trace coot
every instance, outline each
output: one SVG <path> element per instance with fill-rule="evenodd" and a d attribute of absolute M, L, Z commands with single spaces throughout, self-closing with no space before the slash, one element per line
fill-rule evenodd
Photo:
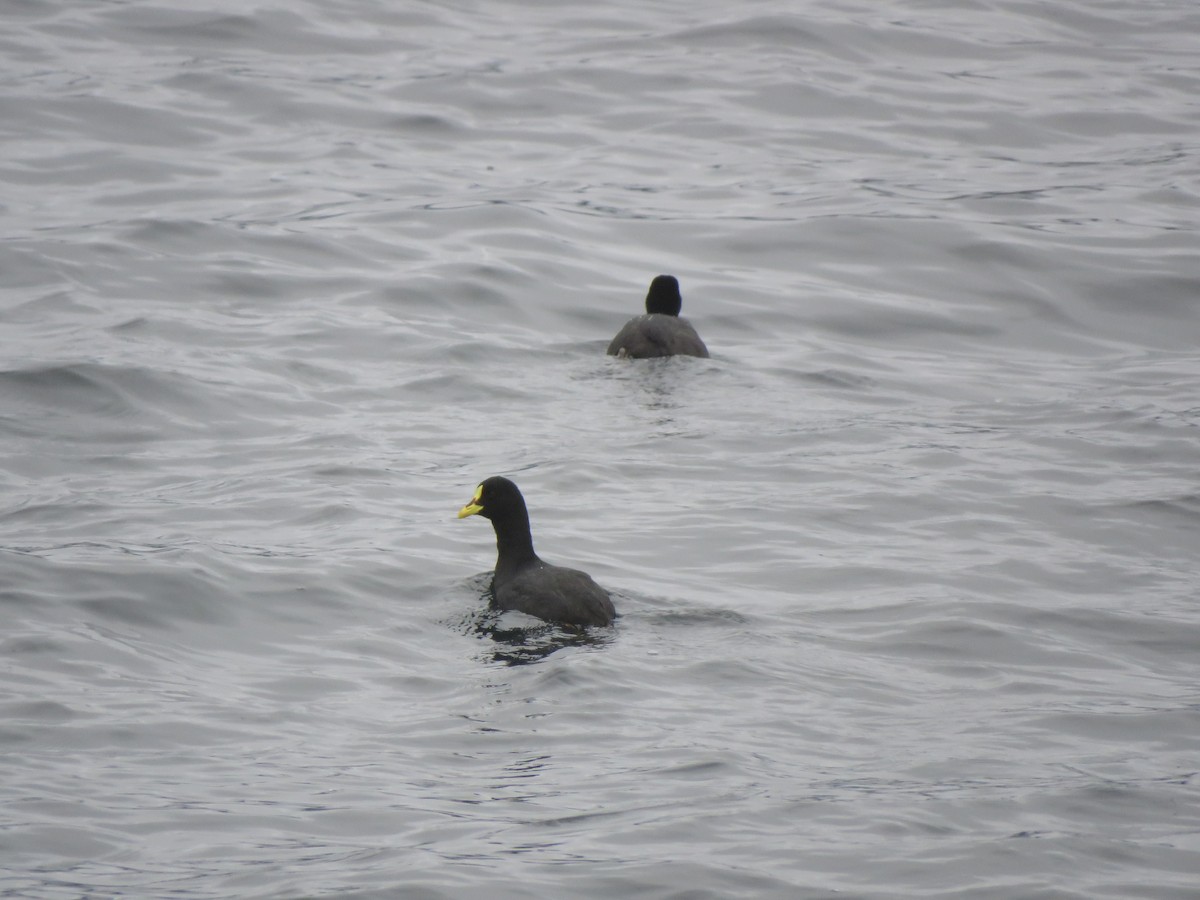
<path fill-rule="evenodd" d="M 649 358 L 681 355 L 708 358 L 709 352 L 693 326 L 679 315 L 682 303 L 678 281 L 672 275 L 659 275 L 653 279 L 645 300 L 646 314 L 632 318 L 621 329 L 608 347 L 606 354 L 624 358 Z"/>
<path fill-rule="evenodd" d="M 479 514 L 491 520 L 496 535 L 498 555 L 493 582 L 494 605 L 501 610 L 517 610 L 550 622 L 583 626 L 611 624 L 616 614 L 608 593 L 583 571 L 547 564 L 534 553 L 527 507 L 521 492 L 511 480 L 496 475 L 479 484 L 470 502 L 457 513 L 459 518 Z"/>

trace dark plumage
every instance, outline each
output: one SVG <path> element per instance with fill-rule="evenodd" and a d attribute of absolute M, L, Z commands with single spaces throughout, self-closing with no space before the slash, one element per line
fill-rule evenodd
<path fill-rule="evenodd" d="M 478 486 L 471 501 L 459 511 L 458 518 L 479 514 L 491 520 L 496 534 L 498 555 L 493 582 L 493 596 L 496 607 L 503 610 L 517 610 L 547 621 L 580 626 L 611 624 L 616 614 L 608 593 L 582 571 L 551 565 L 540 559 L 534 552 L 526 503 L 518 487 L 507 478 L 497 476 L 486 479 Z"/>
<path fill-rule="evenodd" d="M 620 330 L 607 349 L 607 354 L 620 357 L 647 358 L 681 355 L 708 358 L 709 352 L 693 326 L 679 315 L 682 303 L 678 282 L 674 276 L 660 275 L 653 279 L 646 297 L 646 314 L 632 318 Z"/>

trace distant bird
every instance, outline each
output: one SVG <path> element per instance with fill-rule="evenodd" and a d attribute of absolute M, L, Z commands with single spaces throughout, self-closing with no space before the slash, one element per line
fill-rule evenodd
<path fill-rule="evenodd" d="M 679 315 L 682 303 L 678 281 L 673 275 L 656 276 L 651 283 L 645 300 L 646 314 L 632 318 L 623 326 L 608 347 L 607 354 L 623 358 L 649 358 L 681 355 L 708 358 L 709 352 L 693 326 Z"/>
<path fill-rule="evenodd" d="M 611 624 L 616 614 L 608 593 L 583 571 L 547 564 L 534 553 L 526 502 L 516 484 L 504 477 L 493 476 L 479 484 L 470 502 L 458 512 L 458 519 L 477 514 L 491 520 L 496 536 L 498 554 L 492 587 L 495 606 L 502 610 L 517 610 L 550 622 L 583 626 Z"/>

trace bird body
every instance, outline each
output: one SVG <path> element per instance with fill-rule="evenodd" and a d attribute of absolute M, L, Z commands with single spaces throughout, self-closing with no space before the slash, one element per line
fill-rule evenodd
<path fill-rule="evenodd" d="M 707 358 L 709 354 L 706 347 L 694 328 L 686 319 L 660 314 L 646 314 L 628 320 L 610 344 L 607 354 L 623 358 L 654 358 L 681 355 Z"/>
<path fill-rule="evenodd" d="M 504 610 L 516 610 L 550 621 L 585 626 L 610 624 L 615 616 L 615 610 L 607 593 L 587 574 L 579 570 L 551 565 L 538 559 L 532 564 L 521 568 L 506 579 L 494 578 L 493 592 L 497 608 Z"/>
<path fill-rule="evenodd" d="M 499 475 L 483 481 L 477 488 L 472 500 L 459 511 L 458 518 L 479 514 L 491 520 L 496 535 L 498 556 L 493 579 L 493 598 L 496 607 L 502 610 L 516 610 L 551 622 L 584 626 L 611 624 L 616 614 L 608 593 L 583 571 L 547 564 L 534 552 L 527 508 L 521 492 L 513 482 Z"/>

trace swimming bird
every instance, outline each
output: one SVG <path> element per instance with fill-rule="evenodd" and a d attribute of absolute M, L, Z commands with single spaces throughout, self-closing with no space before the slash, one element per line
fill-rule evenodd
<path fill-rule="evenodd" d="M 496 536 L 498 554 L 493 581 L 494 605 L 501 610 L 517 610 L 550 622 L 582 626 L 611 624 L 616 614 L 608 593 L 583 571 L 547 564 L 534 551 L 526 502 L 517 485 L 507 478 L 495 475 L 479 484 L 470 502 L 458 512 L 458 519 L 477 514 L 491 520 Z"/>
<path fill-rule="evenodd" d="M 623 358 L 648 358 L 681 355 L 708 358 L 709 352 L 693 326 L 679 315 L 682 304 L 678 281 L 674 276 L 663 274 L 652 279 L 645 301 L 646 314 L 632 318 L 624 325 L 608 346 L 607 354 Z"/>

